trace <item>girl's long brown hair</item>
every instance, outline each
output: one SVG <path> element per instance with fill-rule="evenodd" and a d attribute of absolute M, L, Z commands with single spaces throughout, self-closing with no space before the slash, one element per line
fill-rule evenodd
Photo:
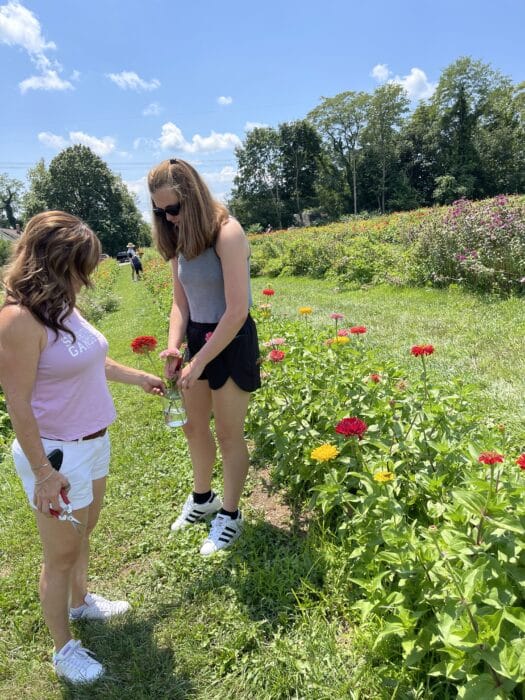
<path fill-rule="evenodd" d="M 6 304 L 19 304 L 29 309 L 40 322 L 54 331 L 58 337 L 59 330 L 69 333 L 75 341 L 75 335 L 64 326 L 64 319 L 73 311 L 76 301 L 76 285 L 91 286 L 90 276 L 98 264 L 101 248 L 99 240 L 87 225 L 77 217 L 61 211 L 46 211 L 31 218 L 20 237 L 10 261 L 4 273 L 4 285 L 6 293 Z"/>
<path fill-rule="evenodd" d="M 194 168 L 184 160 L 179 159 L 163 160 L 148 173 L 148 186 L 152 199 L 156 191 L 163 189 L 172 189 L 181 205 L 177 228 L 163 216 L 153 215 L 152 231 L 155 245 L 165 260 L 172 259 L 180 253 L 187 259 L 191 259 L 199 255 L 214 244 L 222 224 L 227 221 L 229 214 L 225 206 L 214 200 L 206 184 Z"/>

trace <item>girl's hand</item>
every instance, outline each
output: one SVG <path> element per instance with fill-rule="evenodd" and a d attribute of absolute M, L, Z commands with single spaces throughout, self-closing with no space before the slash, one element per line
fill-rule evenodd
<path fill-rule="evenodd" d="M 177 382 L 177 387 L 183 391 L 191 388 L 200 377 L 204 369 L 205 365 L 202 364 L 196 354 L 185 367 L 180 372 Z"/>
<path fill-rule="evenodd" d="M 179 349 L 175 348 L 176 349 L 166 349 L 159 354 L 160 359 L 166 361 L 164 374 L 167 379 L 174 379 L 180 371 L 183 360 L 183 356 Z"/>
<path fill-rule="evenodd" d="M 62 511 L 62 506 L 59 501 L 59 496 L 62 489 L 69 489 L 69 483 L 66 477 L 57 472 L 50 466 L 50 471 L 40 470 L 45 474 L 39 474 L 36 481 L 44 481 L 40 484 L 35 483 L 33 502 L 38 511 L 49 517 L 52 517 L 49 512 L 50 507 L 58 511 Z"/>

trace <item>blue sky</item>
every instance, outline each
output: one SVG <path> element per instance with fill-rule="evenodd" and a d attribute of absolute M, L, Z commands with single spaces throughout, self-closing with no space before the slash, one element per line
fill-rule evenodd
<path fill-rule="evenodd" d="M 348 0 L 301 1 L 199 0 L 28 0 L 20 2 L 0 2 L 0 79 L 2 99 L 0 113 L 0 171 L 24 180 L 27 169 L 42 157 L 48 162 L 66 145 L 79 142 L 90 146 L 123 178 L 138 196 L 141 212 L 148 210 L 144 181 L 148 168 L 164 158 L 178 156 L 193 161 L 219 199 L 229 192 L 235 172 L 234 149 L 254 124 L 273 125 L 304 117 L 324 97 L 346 90 L 372 90 L 386 78 L 402 81 L 414 101 L 429 96 L 442 70 L 462 54 L 490 63 L 517 83 L 525 79 L 525 53 L 522 48 L 525 5 L 521 0 L 443 0 L 439 3 L 422 0 L 376 0 L 372 2 Z"/>

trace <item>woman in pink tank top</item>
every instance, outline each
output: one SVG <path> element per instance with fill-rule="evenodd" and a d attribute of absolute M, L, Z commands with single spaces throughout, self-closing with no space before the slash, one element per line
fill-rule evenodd
<path fill-rule="evenodd" d="M 15 465 L 35 514 L 44 554 L 40 585 L 40 595 L 44 616 L 55 645 L 53 663 L 57 674 L 74 683 L 90 682 L 101 676 L 105 669 L 71 634 L 69 619 L 105 619 L 130 608 L 126 601 L 110 601 L 87 590 L 89 536 L 97 522 L 102 504 L 109 464 L 109 438 L 107 429 L 116 417 L 106 380 L 141 386 L 146 393 L 163 394 L 164 386 L 160 378 L 117 363 L 107 357 L 107 343 L 104 337 L 83 318 L 75 307 L 76 297 L 83 286 L 90 286 L 90 276 L 98 264 L 101 250 L 99 240 L 86 224 L 74 216 L 60 211 L 48 211 L 32 217 L 20 239 L 4 277 L 6 300 L 0 311 L 0 379 L 16 437 L 12 447 Z"/>

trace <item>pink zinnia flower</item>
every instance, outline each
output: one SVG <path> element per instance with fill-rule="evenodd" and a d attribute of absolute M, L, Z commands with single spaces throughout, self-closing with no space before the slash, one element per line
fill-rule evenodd
<path fill-rule="evenodd" d="M 343 337 L 350 335 L 350 329 L 339 329 L 337 333 L 338 336 Z"/>
<path fill-rule="evenodd" d="M 267 358 L 269 360 L 275 363 L 280 362 L 284 359 L 285 355 L 284 351 L 277 350 L 273 350 L 268 353 Z"/>
<path fill-rule="evenodd" d="M 277 337 L 279 338 L 273 338 L 269 340 L 264 342 L 263 345 L 265 347 L 273 347 L 282 345 L 286 342 L 285 338 Z"/>
<path fill-rule="evenodd" d="M 414 356 L 420 356 L 429 355 L 433 354 L 435 349 L 433 345 L 429 344 L 424 345 L 415 345 L 411 347 L 410 353 Z"/>
<path fill-rule="evenodd" d="M 330 318 L 334 320 L 339 320 L 344 318 L 344 315 L 340 313 L 332 313 L 331 315 L 330 313 Z"/>
<path fill-rule="evenodd" d="M 488 451 L 480 454 L 478 458 L 478 462 L 488 465 L 492 465 L 498 463 L 502 463 L 504 460 L 504 456 L 494 451 Z"/>
<path fill-rule="evenodd" d="M 367 431 L 368 427 L 364 421 L 356 417 L 345 417 L 335 427 L 336 432 L 347 437 L 356 436 L 361 439 L 362 435 Z"/>

